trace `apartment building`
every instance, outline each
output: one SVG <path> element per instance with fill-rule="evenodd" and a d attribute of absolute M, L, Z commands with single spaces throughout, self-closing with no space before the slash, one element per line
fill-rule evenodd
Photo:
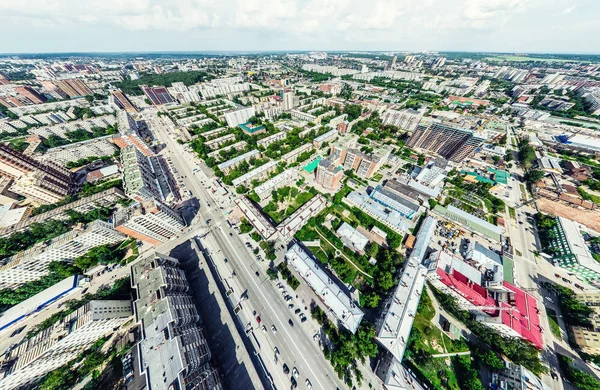
<path fill-rule="evenodd" d="M 118 110 L 116 117 L 116 122 L 118 130 L 120 134 L 128 134 L 132 133 L 136 135 L 139 130 L 137 123 L 133 118 L 128 111 L 124 110 Z"/>
<path fill-rule="evenodd" d="M 288 111 L 292 110 L 294 107 L 294 92 L 290 90 L 285 90 L 281 92 L 281 96 L 283 103 L 283 110 L 287 112 Z"/>
<path fill-rule="evenodd" d="M 237 76 L 238 77 L 231 77 L 212 80 L 192 87 L 205 99 L 213 99 L 219 96 L 223 96 L 238 93 L 242 93 L 250 90 L 250 84 L 243 81 L 241 77 Z"/>
<path fill-rule="evenodd" d="M 246 186 L 251 185 L 252 182 L 256 180 L 259 181 L 267 179 L 270 173 L 276 170 L 278 165 L 278 161 L 272 160 L 252 170 L 237 178 L 232 181 L 233 186 L 246 185 Z"/>
<path fill-rule="evenodd" d="M 391 148 L 383 147 L 370 154 L 365 154 L 358 149 L 350 148 L 339 144 L 331 145 L 330 159 L 337 164 L 343 165 L 343 171 L 351 170 L 355 172 L 358 176 L 368 178 L 372 177 L 385 163 L 388 159 L 391 153 Z"/>
<path fill-rule="evenodd" d="M 132 266 L 132 285 L 136 291 L 137 299 L 134 303 L 136 319 L 141 327 L 141 339 L 136 347 L 140 358 L 139 367 L 148 389 L 157 390 L 182 389 L 209 390 L 222 390 L 222 386 L 216 369 L 210 365 L 211 353 L 199 322 L 200 318 L 182 265 L 177 259 L 157 253 L 146 258 Z"/>
<path fill-rule="evenodd" d="M 313 145 L 316 149 L 320 149 L 326 142 L 331 142 L 337 138 L 338 134 L 336 129 L 333 129 L 317 137 L 313 140 Z"/>
<path fill-rule="evenodd" d="M 65 79 L 61 80 L 58 80 L 51 82 L 54 85 L 55 89 L 59 89 L 61 91 L 70 98 L 73 98 L 83 96 L 92 95 L 93 93 L 83 80 L 76 79 Z"/>
<path fill-rule="evenodd" d="M 312 151 L 314 148 L 313 143 L 309 142 L 309 143 L 304 144 L 297 148 L 281 156 L 281 161 L 285 162 L 286 164 L 290 164 L 294 163 L 301 154 L 308 151 Z"/>
<path fill-rule="evenodd" d="M 592 325 L 588 328 L 578 326 L 572 327 L 573 336 L 576 342 L 583 352 L 590 354 L 600 354 L 600 294 L 597 290 L 578 293 L 576 295 L 577 299 L 593 310 L 592 314 L 588 317 Z"/>
<path fill-rule="evenodd" d="M 48 263 L 55 261 L 71 262 L 80 256 L 86 253 L 92 248 L 103 245 L 115 244 L 124 240 L 125 236 L 113 229 L 111 225 L 99 219 L 86 225 L 76 226 L 73 230 L 48 241 L 40 243 L 25 251 L 11 257 L 4 259 L 0 262 L 0 289 L 9 288 L 15 288 L 23 284 L 40 278 L 48 273 Z"/>
<path fill-rule="evenodd" d="M 267 199 L 272 196 L 272 191 L 285 186 L 291 183 L 296 182 L 299 176 L 299 171 L 295 168 L 288 168 L 288 169 L 268 180 L 262 184 L 254 188 L 254 192 L 263 200 Z"/>
<path fill-rule="evenodd" d="M 455 128 L 438 122 L 434 122 L 429 124 L 419 124 L 407 142 L 407 147 L 421 149 L 436 153 L 449 160 L 457 163 L 462 161 L 473 154 L 476 148 L 482 145 L 484 140 L 468 130 Z"/>
<path fill-rule="evenodd" d="M 149 243 L 153 245 L 157 245 L 170 239 L 177 237 L 185 226 L 185 223 L 180 214 L 156 200 L 153 199 L 139 203 L 136 203 L 130 207 L 121 209 L 114 214 L 113 219 L 113 225 L 116 230 L 126 235 Z"/>
<path fill-rule="evenodd" d="M 255 116 L 255 107 L 248 107 L 229 111 L 224 114 L 224 117 L 229 127 L 235 127 L 239 125 L 247 122 L 249 118 Z"/>
<path fill-rule="evenodd" d="M 216 149 L 220 147 L 222 145 L 230 141 L 235 140 L 235 134 L 227 134 L 225 135 L 205 142 L 205 146 L 211 149 Z"/>
<path fill-rule="evenodd" d="M 12 191 L 24 196 L 29 197 L 42 204 L 54 203 L 67 195 L 73 194 L 79 189 L 74 180 L 73 174 L 67 170 L 51 163 L 43 163 L 31 157 L 12 149 L 9 145 L 0 144 L 0 176 L 7 177 L 14 180 Z"/>
<path fill-rule="evenodd" d="M 413 131 L 417 126 L 421 120 L 423 116 L 420 112 L 412 109 L 408 109 L 399 111 L 391 109 L 388 109 L 382 116 L 382 123 L 385 125 L 392 125 L 404 130 Z"/>
<path fill-rule="evenodd" d="M 317 121 L 317 117 L 311 114 L 295 109 L 291 109 L 290 111 L 290 115 L 291 115 L 293 119 L 295 119 L 303 121 L 316 123 Z"/>
<path fill-rule="evenodd" d="M 112 334 L 132 316 L 131 300 L 93 300 L 37 335 L 24 340 L 14 349 L 3 357 L 3 364 L 9 367 L 5 377 L 0 380 L 0 389 L 16 389 L 28 385 L 30 386 L 50 372 L 55 370 L 73 360 L 98 340 Z"/>
<path fill-rule="evenodd" d="M 109 99 L 109 103 L 113 103 L 122 109 L 129 113 L 135 113 L 138 111 L 135 105 L 131 101 L 125 93 L 120 90 L 112 90 Z"/>
<path fill-rule="evenodd" d="M 287 137 L 287 133 L 284 131 L 282 131 L 266 137 L 262 139 L 257 141 L 257 145 L 260 146 L 267 148 L 266 147 L 273 143 L 283 140 Z"/>
<path fill-rule="evenodd" d="M 156 156 L 146 156 L 134 146 L 127 146 L 121 150 L 121 163 L 123 171 L 123 183 L 126 195 L 140 202 L 147 200 L 155 199 L 165 202 L 169 202 L 173 200 L 175 196 L 169 182 L 168 176 L 160 162 Z"/>
<path fill-rule="evenodd" d="M 243 162 L 250 160 L 252 158 L 258 158 L 262 155 L 258 150 L 254 149 L 254 150 L 248 152 L 229 160 L 222 163 L 217 166 L 219 170 L 226 174 L 237 167 Z"/>
<path fill-rule="evenodd" d="M 327 190 L 332 191 L 337 190 L 340 185 L 340 181 L 343 176 L 343 169 L 339 166 L 333 161 L 329 159 L 322 159 L 319 163 L 316 170 L 316 177 L 315 181 Z"/>

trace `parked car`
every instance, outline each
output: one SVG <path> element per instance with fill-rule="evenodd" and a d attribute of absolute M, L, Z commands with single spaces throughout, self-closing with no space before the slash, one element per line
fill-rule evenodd
<path fill-rule="evenodd" d="M 283 370 L 284 374 L 288 375 L 290 371 L 288 366 L 286 366 L 288 365 L 284 363 L 283 366 Z"/>
<path fill-rule="evenodd" d="M 292 328 L 294 325 L 294 324 L 292 320 L 290 319 L 289 318 L 288 323 Z"/>

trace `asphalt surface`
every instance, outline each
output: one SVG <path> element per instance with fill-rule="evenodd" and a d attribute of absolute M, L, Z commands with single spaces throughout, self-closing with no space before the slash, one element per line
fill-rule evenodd
<path fill-rule="evenodd" d="M 274 383 L 275 388 L 282 389 L 289 388 L 291 372 L 295 366 L 299 373 L 298 384 L 299 388 L 306 388 L 305 379 L 310 380 L 313 389 L 331 390 L 338 388 L 347 388 L 339 378 L 323 355 L 317 342 L 312 339 L 314 334 L 309 312 L 304 313 L 310 318 L 304 323 L 290 310 L 280 291 L 265 273 L 268 264 L 257 262 L 254 255 L 245 245 L 237 234 L 226 222 L 226 212 L 233 206 L 232 197 L 227 196 L 215 198 L 206 186 L 214 180 L 207 176 L 204 168 L 195 157 L 168 135 L 173 126 L 148 111 L 143 114 L 149 121 L 150 127 L 157 139 L 168 146 L 163 150 L 177 168 L 184 184 L 200 202 L 200 210 L 190 229 L 190 235 L 197 228 L 208 228 L 209 232 L 200 231 L 198 235 L 203 247 L 207 248 L 210 256 L 221 276 L 233 288 L 235 296 L 230 296 L 232 300 L 240 297 L 242 292 L 247 291 L 248 299 L 242 302 L 242 309 L 239 314 L 241 321 L 246 324 L 250 323 L 252 330 L 249 335 L 255 342 L 261 358 Z M 280 353 L 276 364 L 273 351 L 276 346 Z M 284 374 L 282 367 L 283 362 L 289 367 L 290 374 Z M 294 322 L 294 327 L 287 324 L 290 319 Z M 276 334 L 270 329 L 273 324 L 276 328 Z M 256 319 L 257 314 L 261 320 L 260 326 Z M 266 328 L 266 334 L 261 330 L 264 324 Z M 365 389 L 367 380 L 362 382 Z"/>

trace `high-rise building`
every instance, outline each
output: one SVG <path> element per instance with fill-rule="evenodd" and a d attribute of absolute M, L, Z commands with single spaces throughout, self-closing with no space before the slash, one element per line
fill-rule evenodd
<path fill-rule="evenodd" d="M 294 92 L 289 90 L 284 90 L 286 91 L 282 91 L 283 107 L 283 111 L 288 111 L 294 108 Z"/>
<path fill-rule="evenodd" d="M 126 237 L 112 228 L 110 224 L 103 221 L 97 220 L 86 225 L 78 227 L 47 242 L 43 242 L 25 251 L 11 257 L 4 259 L 0 262 L 0 289 L 15 288 L 23 284 L 40 278 L 48 273 L 48 264 L 54 261 L 61 262 L 71 262 L 91 249 L 98 246 L 115 244 L 123 241 Z"/>
<path fill-rule="evenodd" d="M 118 129 L 119 133 L 124 134 L 131 134 L 129 133 L 137 134 L 138 130 L 138 126 L 136 121 L 132 118 L 128 111 L 124 110 L 119 110 L 116 116 Z"/>
<path fill-rule="evenodd" d="M 127 146 L 121 150 L 121 158 L 123 173 L 123 181 L 125 192 L 128 196 L 140 202 L 153 199 L 169 202 L 174 196 L 167 176 L 156 156 L 145 156 L 139 149 L 134 146 Z"/>
<path fill-rule="evenodd" d="M 573 335 L 576 342 L 583 352 L 590 354 L 596 355 L 600 354 L 600 292 L 597 290 L 591 290 L 575 294 L 577 299 L 593 310 L 592 314 L 588 317 L 592 326 L 585 328 L 587 327 L 576 326 L 572 327 Z"/>
<path fill-rule="evenodd" d="M 216 369 L 210 365 L 211 353 L 207 341 L 198 323 L 200 316 L 195 305 L 183 267 L 177 259 L 159 254 L 155 254 L 135 264 L 132 268 L 132 282 L 137 294 L 137 299 L 134 304 L 136 317 L 142 328 L 140 342 L 136 345 L 140 358 L 140 370 L 146 381 L 148 389 L 157 390 L 180 389 L 209 390 L 221 390 L 222 386 Z"/>
<path fill-rule="evenodd" d="M 153 245 L 157 245 L 179 235 L 185 226 L 185 222 L 178 213 L 161 203 L 155 200 L 149 200 L 117 211 L 113 217 L 115 229 L 120 232 L 134 238 L 145 241 Z"/>
<path fill-rule="evenodd" d="M 24 196 L 28 196 L 33 198 L 40 203 L 46 204 L 55 202 L 65 196 L 75 193 L 78 189 L 72 173 L 66 169 L 50 163 L 43 163 L 38 161 L 31 157 L 19 152 L 4 144 L 0 144 L 0 175 L 15 180 L 15 184 L 11 190 Z"/>
<path fill-rule="evenodd" d="M 460 162 L 474 153 L 475 149 L 484 143 L 484 139 L 476 136 L 471 131 L 452 127 L 438 122 L 433 122 L 428 125 L 424 124 L 419 124 L 407 142 L 407 146 L 411 148 L 418 148 L 434 152 L 451 161 Z"/>
<path fill-rule="evenodd" d="M 249 118 L 253 117 L 255 114 L 255 109 L 252 105 L 252 107 L 243 108 L 230 111 L 224 114 L 224 117 L 229 127 L 235 127 L 239 125 L 247 122 Z"/>
<path fill-rule="evenodd" d="M 115 90 L 111 92 L 111 97 L 116 105 L 129 113 L 136 113 L 137 109 L 125 93 L 120 90 Z"/>
<path fill-rule="evenodd" d="M 28 86 L 18 86 L 14 88 L 14 89 L 18 94 L 26 98 L 34 104 L 39 104 L 43 103 L 47 100 L 32 88 Z"/>
<path fill-rule="evenodd" d="M 332 161 L 328 159 L 324 159 L 319 162 L 317 167 L 316 174 L 316 182 L 326 189 L 329 190 L 335 190 L 339 188 L 340 182 L 343 175 L 343 171 L 341 167 L 337 165 Z"/>
<path fill-rule="evenodd" d="M 132 316 L 131 300 L 95 300 L 88 303 L 63 319 L 58 321 L 48 329 L 22 342 L 14 349 L 3 357 L 2 365 L 9 368 L 4 378 L 0 380 L 0 389 L 16 389 L 26 385 L 30 385 L 37 381 L 50 372 L 73 360 L 84 351 L 101 338 L 111 334 Z"/>
<path fill-rule="evenodd" d="M 343 165 L 343 171 L 351 170 L 361 177 L 369 178 L 372 177 L 375 172 L 380 169 L 387 160 L 391 152 L 390 148 L 381 148 L 371 154 L 364 153 L 357 149 L 348 148 L 339 144 L 332 144 L 330 148 L 331 149 L 330 158 L 335 164 Z"/>
<path fill-rule="evenodd" d="M 153 105 L 160 105 L 173 103 L 175 102 L 169 93 L 167 89 L 163 86 L 157 86 L 149 87 L 144 85 L 140 85 L 140 87 L 143 92 Z"/>
<path fill-rule="evenodd" d="M 400 129 L 412 131 L 414 130 L 422 118 L 422 114 L 420 112 L 410 109 L 403 110 L 399 111 L 391 109 L 388 109 L 382 116 L 382 123 L 385 125 L 392 125 L 400 128 Z"/>

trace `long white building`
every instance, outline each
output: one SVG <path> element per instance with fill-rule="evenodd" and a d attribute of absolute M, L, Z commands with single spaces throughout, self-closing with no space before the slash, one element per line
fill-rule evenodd
<path fill-rule="evenodd" d="M 0 382 L 0 389 L 16 389 L 27 384 L 31 384 L 40 379 L 48 373 L 60 367 L 74 359 L 82 352 L 87 349 L 100 338 L 110 335 L 132 316 L 131 300 L 95 300 L 88 303 L 76 311 L 56 323 L 50 328 L 31 338 L 25 340 L 16 348 L 4 357 L 4 361 L 14 361 L 7 374 Z"/>
<path fill-rule="evenodd" d="M 97 220 L 83 227 L 76 227 L 71 231 L 59 236 L 48 242 L 41 243 L 23 252 L 3 260 L 0 266 L 0 289 L 9 288 L 15 288 L 25 283 L 36 280 L 47 274 L 49 263 L 54 261 L 61 262 L 70 262 L 97 246 L 115 244 L 127 238 L 112 228 L 111 224 Z"/>

